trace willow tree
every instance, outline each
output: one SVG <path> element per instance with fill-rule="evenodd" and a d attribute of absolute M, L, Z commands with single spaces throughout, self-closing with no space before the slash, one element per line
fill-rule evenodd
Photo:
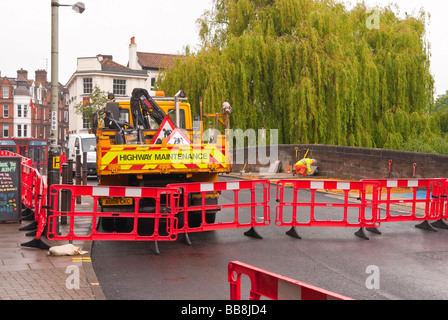
<path fill-rule="evenodd" d="M 425 14 L 422 10 L 416 15 L 400 19 L 392 6 L 382 8 L 379 13 L 380 19 L 379 29 L 367 27 L 366 22 L 370 14 L 362 2 L 349 11 L 343 4 L 330 0 L 215 0 L 212 9 L 204 13 L 198 21 L 203 47 L 197 52 L 177 61 L 172 68 L 166 69 L 158 86 L 169 93 L 175 93 L 180 88 L 185 89 L 194 105 L 203 97 L 205 112 L 218 112 L 223 101 L 228 101 L 233 107 L 232 124 L 234 128 L 279 129 L 279 143 L 315 143 L 398 149 L 408 139 L 427 134 L 430 117 L 426 116 L 433 106 L 433 79 L 429 70 L 429 51 L 425 38 Z"/>

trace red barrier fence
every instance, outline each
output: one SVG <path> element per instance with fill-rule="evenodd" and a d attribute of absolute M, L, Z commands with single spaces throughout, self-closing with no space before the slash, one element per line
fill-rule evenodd
<path fill-rule="evenodd" d="M 274 300 L 354 300 L 352 299 L 296 280 L 295 280 L 258 268 L 236 261 L 231 261 L 228 266 L 228 281 L 230 284 L 230 300 L 241 300 L 241 278 L 243 274 L 249 277 L 251 286 L 250 291 L 250 300 L 259 300 L 262 296 Z"/>
<path fill-rule="evenodd" d="M 180 210 L 180 220 L 178 233 L 197 232 L 250 227 L 251 229 L 244 234 L 261 238 L 253 228 L 260 226 L 266 226 L 270 224 L 270 208 L 269 204 L 270 192 L 270 180 L 248 180 L 246 181 L 238 181 L 199 183 L 171 184 L 166 187 L 179 189 L 182 196 Z M 226 198 L 227 203 L 222 202 L 218 204 L 219 198 Z"/>
<path fill-rule="evenodd" d="M 29 166 L 22 163 L 22 201 L 25 206 L 30 209 L 34 209 L 34 192 L 35 194 L 34 185 L 35 181 L 37 173 L 39 172 L 35 169 Z"/>
<path fill-rule="evenodd" d="M 32 165 L 32 159 L 24 157 L 22 155 L 6 150 L 0 150 L 0 156 L 7 156 L 16 157 L 20 157 L 21 159 L 22 164 L 23 164 L 27 165 L 31 167 Z"/>
<path fill-rule="evenodd" d="M 385 205 L 385 215 L 379 217 L 379 222 L 410 221 L 426 221 L 446 219 L 447 215 L 446 204 L 447 206 L 447 179 L 381 179 L 379 180 L 361 180 L 361 182 L 368 183 L 378 183 L 381 188 L 378 197 L 378 205 Z M 393 193 L 397 188 L 406 189 L 411 196 L 408 198 L 400 196 L 400 193 Z M 400 205 L 401 212 L 391 210 L 391 205 Z M 418 191 L 424 194 L 423 198 L 418 196 Z"/>
<path fill-rule="evenodd" d="M 368 183 L 362 182 L 323 181 L 307 180 L 279 180 L 277 183 L 277 198 L 276 219 L 275 221 L 277 226 L 289 226 L 293 228 L 287 234 L 295 237 L 300 238 L 295 231 L 294 227 L 340 227 L 375 228 L 379 227 L 377 198 L 379 185 L 374 182 Z M 317 197 L 316 192 L 319 190 L 342 194 L 343 200 L 333 197 Z M 329 217 L 326 213 L 328 208 L 335 208 L 339 212 L 336 217 Z M 355 194 L 359 194 L 359 199 L 354 201 L 349 199 L 349 193 Z M 372 191 L 372 196 L 369 198 L 366 193 L 368 186 Z M 286 195 L 285 186 L 290 192 Z"/>
<path fill-rule="evenodd" d="M 39 188 L 39 195 L 37 200 L 37 204 L 35 212 L 35 219 L 37 223 L 36 240 L 40 240 L 41 237 L 44 232 L 46 226 L 47 220 L 47 201 L 48 187 L 46 179 L 44 179 L 39 175 L 40 179 Z"/>
<path fill-rule="evenodd" d="M 104 187 L 57 185 L 51 187 L 51 201 L 47 204 L 47 181 L 37 170 L 30 166 L 31 160 L 9 151 L 0 151 L 0 155 L 5 156 L 21 157 L 22 187 L 22 201 L 27 211 L 33 213 L 34 224 L 19 230 L 27 230 L 37 228 L 36 237 L 38 241 L 47 228 L 47 237 L 51 240 L 144 240 L 153 241 L 164 240 L 168 241 L 175 240 L 180 232 L 188 240 L 188 233 L 239 228 L 251 228 L 245 235 L 262 238 L 253 228 L 270 225 L 270 180 L 246 180 L 222 182 L 172 184 L 164 188 Z M 277 181 L 277 201 L 275 225 L 280 226 L 288 226 L 292 228 L 286 233 L 299 238 L 294 227 L 356 227 L 361 229 L 355 235 L 368 239 L 363 232 L 364 228 L 379 233 L 378 228 L 383 222 L 408 221 L 422 222 L 418 227 L 436 231 L 433 227 L 448 228 L 445 220 L 448 218 L 448 179 L 395 179 L 363 180 L 355 182 L 316 180 L 300 180 L 292 179 Z M 118 212 L 109 206 L 98 207 L 99 200 L 104 197 L 117 198 L 131 198 L 133 203 L 128 212 Z M 108 219 L 126 221 L 128 229 L 126 232 L 109 232 L 98 229 L 96 222 Z M 73 222 L 75 218 L 86 219 L 91 218 L 92 232 L 88 235 L 75 235 Z M 75 210 L 76 197 L 93 197 L 93 209 Z M 70 218 L 69 232 L 62 236 L 56 228 L 61 217 Z M 67 209 L 61 211 L 59 195 L 63 189 L 70 194 L 70 203 Z M 149 221 L 153 224 L 152 233 L 148 235 L 140 232 L 138 228 L 139 221 Z M 396 192 L 407 192 L 411 195 L 403 196 Z M 325 191 L 325 196 L 320 195 L 317 191 Z"/>
<path fill-rule="evenodd" d="M 177 236 L 177 220 L 176 215 L 178 211 L 177 203 L 179 195 L 177 189 L 163 188 L 154 188 L 89 186 L 52 185 L 50 189 L 51 202 L 50 200 L 51 213 L 48 217 L 48 232 L 47 237 L 51 240 L 89 240 L 94 241 L 98 240 L 143 241 L 169 241 L 176 240 Z M 134 203 L 129 212 L 107 212 L 98 210 L 98 202 L 101 197 L 115 198 L 130 197 L 134 198 Z M 118 218 L 123 219 L 130 228 L 127 232 L 109 232 L 102 230 L 98 230 L 97 225 L 100 219 L 116 219 Z M 80 196 L 88 196 L 93 198 L 93 206 L 92 210 L 83 211 L 75 209 L 76 198 Z M 79 235 L 75 233 L 74 227 L 76 218 L 84 219 L 85 222 L 91 223 L 90 234 Z M 62 211 L 59 206 L 61 193 L 64 190 L 68 191 L 71 199 L 70 206 L 66 211 Z M 57 226 L 59 217 L 67 217 L 69 221 L 69 229 L 67 234 L 58 234 Z M 138 229 L 139 220 L 143 220 L 152 226 L 152 230 L 147 234 Z M 152 212 L 141 212 L 140 202 L 144 200 L 153 204 Z"/>

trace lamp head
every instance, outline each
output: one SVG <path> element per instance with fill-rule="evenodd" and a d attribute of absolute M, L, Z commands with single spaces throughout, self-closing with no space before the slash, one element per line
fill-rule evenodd
<path fill-rule="evenodd" d="M 75 12 L 80 13 L 80 14 L 84 12 L 85 8 L 85 7 L 84 3 L 80 2 L 75 3 L 72 7 L 72 8 Z"/>

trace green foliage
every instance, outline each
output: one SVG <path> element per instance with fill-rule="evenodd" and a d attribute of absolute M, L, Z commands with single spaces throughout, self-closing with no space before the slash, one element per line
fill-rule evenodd
<path fill-rule="evenodd" d="M 251 128 L 279 129 L 279 144 L 313 143 L 397 149 L 416 147 L 424 144 L 416 142 L 441 136 L 440 125 L 444 120 L 448 128 L 448 118 L 434 117 L 432 111 L 434 106 L 433 93 L 434 81 L 429 69 L 429 50 L 425 38 L 425 12 L 399 19 L 392 6 L 381 8 L 379 29 L 368 29 L 365 22 L 370 15 L 364 3 L 358 4 L 351 10 L 334 0 L 215 0 L 212 10 L 206 12 L 198 21 L 202 43 L 201 50 L 177 61 L 173 68 L 166 69 L 158 86 L 169 94 L 173 94 L 181 88 L 186 91 L 193 105 L 198 104 L 199 97 L 203 97 L 205 112 L 219 112 L 223 102 L 227 101 L 233 106 L 232 127 L 244 130 Z"/>
<path fill-rule="evenodd" d="M 109 100 L 107 97 L 108 94 L 100 89 L 97 85 L 95 85 L 90 95 L 90 102 L 84 104 L 82 101 L 74 106 L 75 110 L 75 113 L 80 114 L 86 119 L 91 119 L 94 113 L 95 113 L 105 106 L 105 105 Z"/>
<path fill-rule="evenodd" d="M 448 91 L 447 89 L 446 93 L 437 99 L 434 106 L 434 111 L 444 111 L 448 110 Z"/>

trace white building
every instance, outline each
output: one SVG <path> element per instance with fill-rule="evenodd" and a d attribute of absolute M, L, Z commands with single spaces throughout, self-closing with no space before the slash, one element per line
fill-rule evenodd
<path fill-rule="evenodd" d="M 91 124 L 91 119 L 83 119 L 82 115 L 75 113 L 74 105 L 81 103 L 85 97 L 88 97 L 96 84 L 103 91 L 110 93 L 114 93 L 116 101 L 129 101 L 134 88 L 142 88 L 151 91 L 158 76 L 160 69 L 171 66 L 174 58 L 180 56 L 172 55 L 147 53 L 143 52 L 137 52 L 137 46 L 133 37 L 129 46 L 129 61 L 128 66 L 124 66 L 114 61 L 111 55 L 98 55 L 95 57 L 77 58 L 77 70 L 71 77 L 66 86 L 70 93 L 70 113 L 69 117 L 70 121 L 69 126 L 70 133 L 83 133 L 88 132 Z"/>
<path fill-rule="evenodd" d="M 27 80 L 21 75 L 17 81 L 17 86 L 14 92 L 14 131 L 13 136 L 19 138 L 31 138 L 31 109 L 30 105 L 31 97 L 30 91 L 27 87 Z"/>
<path fill-rule="evenodd" d="M 133 36 L 131 42 L 129 46 L 129 60 L 128 67 L 134 70 L 144 70 L 147 72 L 150 82 L 150 90 L 154 90 L 154 85 L 156 81 L 159 76 L 160 70 L 171 67 L 176 59 L 181 58 L 183 55 L 163 54 L 159 53 L 141 52 L 137 52 L 137 45 Z"/>
<path fill-rule="evenodd" d="M 148 76 L 144 70 L 133 70 L 117 63 L 112 60 L 112 56 L 99 55 L 95 57 L 85 58 L 78 58 L 76 71 L 68 81 L 67 86 L 71 96 L 69 110 L 70 110 L 69 121 L 69 127 L 70 133 L 86 133 L 90 127 L 91 123 L 91 119 L 83 119 L 82 115 L 75 113 L 75 105 L 81 103 L 85 97 L 88 97 L 96 84 L 103 92 L 114 93 L 117 101 L 122 100 L 129 100 L 133 89 L 139 87 L 146 88 Z"/>

